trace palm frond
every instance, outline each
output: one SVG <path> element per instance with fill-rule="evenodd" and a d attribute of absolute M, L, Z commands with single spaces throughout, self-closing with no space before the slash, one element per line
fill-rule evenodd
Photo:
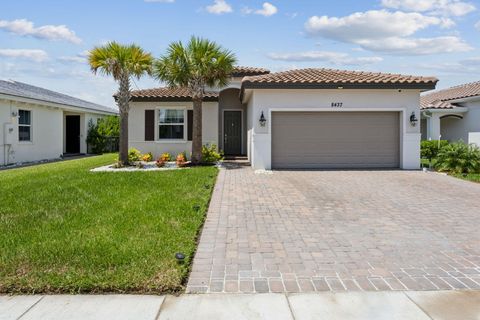
<path fill-rule="evenodd" d="M 172 87 L 186 87 L 194 90 L 198 90 L 200 85 L 202 90 L 206 86 L 214 87 L 217 86 L 224 86 L 228 83 L 229 77 L 233 70 L 236 60 L 235 55 L 212 41 L 193 36 L 185 46 L 182 42 L 173 42 L 168 48 L 166 54 L 155 61 L 153 74 L 157 79 L 165 82 Z"/>

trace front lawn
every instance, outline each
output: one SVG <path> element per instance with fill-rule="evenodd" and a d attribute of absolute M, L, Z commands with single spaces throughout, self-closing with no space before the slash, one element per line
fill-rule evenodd
<path fill-rule="evenodd" d="M 213 167 L 202 167 L 175 171 L 120 173 L 91 173 L 88 169 L 114 162 L 115 155 L 110 154 L 101 156 L 10 170 L 0 171 L 0 293 L 46 293 L 117 292 L 160 293 L 182 290 L 188 273 L 188 268 L 195 250 L 198 233 L 202 225 L 218 170 Z M 176 252 L 183 252 L 188 256 L 184 265 L 177 264 L 174 256 Z"/>
<path fill-rule="evenodd" d="M 450 174 L 453 176 L 462 179 L 467 180 L 473 182 L 480 183 L 480 174 L 476 174 L 470 173 L 472 174 Z"/>

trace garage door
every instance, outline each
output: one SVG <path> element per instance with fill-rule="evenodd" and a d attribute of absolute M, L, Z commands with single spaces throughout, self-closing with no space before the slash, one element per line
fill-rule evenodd
<path fill-rule="evenodd" d="M 281 168 L 399 168 L 399 112 L 272 112 L 272 168 Z"/>

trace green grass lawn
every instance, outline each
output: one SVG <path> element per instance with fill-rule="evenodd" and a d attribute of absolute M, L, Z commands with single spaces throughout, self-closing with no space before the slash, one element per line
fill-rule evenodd
<path fill-rule="evenodd" d="M 464 175 L 460 174 L 450 174 L 453 176 L 462 179 L 467 180 L 473 182 L 480 183 L 480 174 L 468 174 Z"/>
<path fill-rule="evenodd" d="M 0 171 L 0 293 L 53 293 L 110 292 L 164 293 L 182 290 L 195 249 L 198 234 L 203 222 L 218 170 L 213 167 L 202 167 L 173 171 L 122 173 L 90 173 L 89 168 L 112 163 L 117 156 L 110 154 L 100 156 L 17 169 Z M 175 252 L 184 252 L 187 256 L 186 264 L 179 266 L 174 257 Z"/>

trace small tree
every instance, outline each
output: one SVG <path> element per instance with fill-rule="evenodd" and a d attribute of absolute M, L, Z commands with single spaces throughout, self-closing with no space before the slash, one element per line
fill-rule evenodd
<path fill-rule="evenodd" d="M 119 108 L 120 118 L 119 157 L 119 161 L 124 165 L 128 165 L 128 126 L 129 104 L 131 97 L 130 78 L 133 77 L 139 78 L 146 74 L 151 74 L 153 58 L 150 53 L 145 52 L 143 49 L 136 45 L 122 45 L 116 42 L 111 42 L 103 46 L 94 48 L 89 52 L 88 59 L 92 72 L 112 76 L 119 84 L 119 90 L 116 96 L 117 104 Z"/>
<path fill-rule="evenodd" d="M 166 55 L 163 56 L 154 63 L 154 75 L 157 79 L 165 82 L 171 87 L 184 87 L 189 89 L 193 102 L 192 156 L 191 160 L 193 164 L 199 164 L 202 160 L 202 104 L 206 87 L 223 87 L 228 83 L 229 77 L 233 70 L 236 60 L 234 54 L 218 45 L 214 42 L 196 37 L 192 37 L 188 44 L 185 47 L 182 42 L 174 42 L 168 47 Z"/>

